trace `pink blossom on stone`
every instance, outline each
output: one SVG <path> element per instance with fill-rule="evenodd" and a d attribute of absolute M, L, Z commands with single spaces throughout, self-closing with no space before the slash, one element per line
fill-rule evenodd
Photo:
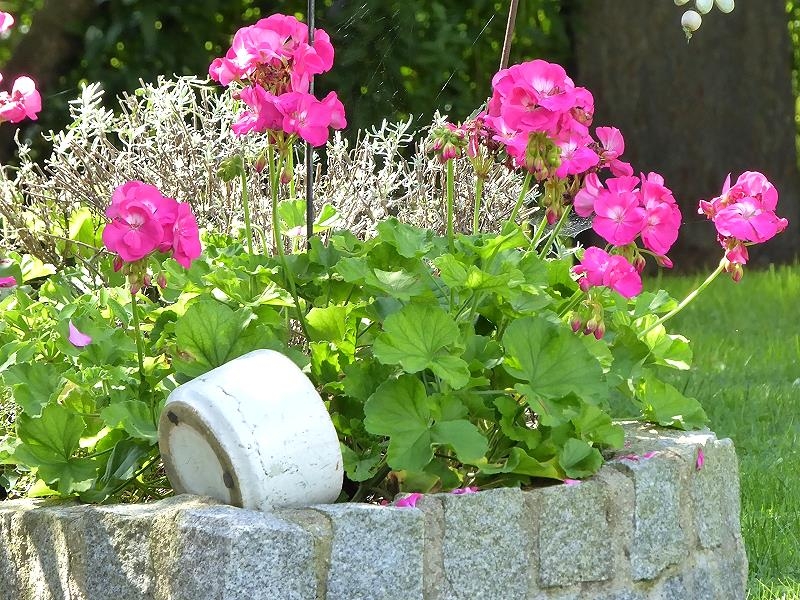
<path fill-rule="evenodd" d="M 420 493 L 412 493 L 394 502 L 394 506 L 404 508 L 408 507 L 415 508 L 417 503 L 424 495 Z"/>
<path fill-rule="evenodd" d="M 649 460 L 660 453 L 657 451 L 648 451 L 641 456 L 643 457 L 641 458 Z"/>
<path fill-rule="evenodd" d="M 68 337 L 69 342 L 74 346 L 78 348 L 82 348 L 88 345 L 92 342 L 92 338 L 90 336 L 79 331 L 72 321 L 71 319 L 68 324 L 68 328 L 69 332 Z"/>
<path fill-rule="evenodd" d="M 464 495 L 476 493 L 479 491 L 479 488 L 475 486 L 466 486 L 468 487 L 454 489 L 450 493 L 454 495 Z"/>
<path fill-rule="evenodd" d="M 8 288 L 17 285 L 15 277 L 11 276 L 5 277 L 0 277 L 0 288 Z"/>
<path fill-rule="evenodd" d="M 14 17 L 10 13 L 0 11 L 0 33 L 5 33 L 14 25 L 15 21 Z"/>
<path fill-rule="evenodd" d="M 703 448 L 699 446 L 695 463 L 696 470 L 699 471 L 704 467 L 705 458 Z"/>
<path fill-rule="evenodd" d="M 581 480 L 566 478 L 562 481 L 565 486 L 576 486 L 581 484 L 582 482 Z"/>

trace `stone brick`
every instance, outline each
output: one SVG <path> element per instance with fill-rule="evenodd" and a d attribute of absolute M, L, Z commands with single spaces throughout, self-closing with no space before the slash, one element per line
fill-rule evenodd
<path fill-rule="evenodd" d="M 564 586 L 579 582 L 604 581 L 613 577 L 613 572 L 616 540 L 609 522 L 610 501 L 607 494 L 607 488 L 599 480 L 591 479 L 572 486 L 557 485 L 539 490 L 541 498 L 541 508 L 538 512 L 539 524 L 539 583 L 545 587 Z"/>
<path fill-rule="evenodd" d="M 527 507 L 525 494 L 519 490 L 504 488 L 464 495 L 441 494 L 437 496 L 442 502 L 443 514 L 442 565 L 443 569 L 442 598 L 471 600 L 477 598 L 526 598 L 531 586 L 536 553 L 536 546 L 532 515 Z"/>
<path fill-rule="evenodd" d="M 157 564 L 156 569 L 170 576 L 161 580 L 155 597 L 173 600 L 267 600 L 271 599 L 302 600 L 317 598 L 317 578 L 313 537 L 298 525 L 280 519 L 275 515 L 225 506 L 216 506 L 185 511 L 179 517 L 175 533 L 176 538 L 165 564 Z"/>
<path fill-rule="evenodd" d="M 651 459 L 615 461 L 613 466 L 633 478 L 635 493 L 634 529 L 630 560 L 631 566 L 631 575 L 634 580 L 654 579 L 668 566 L 681 563 L 690 550 L 690 532 L 686 530 L 685 520 L 688 509 L 681 493 L 686 488 L 690 468 L 687 459 L 674 450 L 663 449 Z"/>
<path fill-rule="evenodd" d="M 423 598 L 424 517 L 421 510 L 413 508 L 398 508 L 359 504 L 341 504 L 337 505 L 321 505 L 312 507 L 330 518 L 332 534 L 330 568 L 327 580 L 327 600 L 414 600 Z"/>

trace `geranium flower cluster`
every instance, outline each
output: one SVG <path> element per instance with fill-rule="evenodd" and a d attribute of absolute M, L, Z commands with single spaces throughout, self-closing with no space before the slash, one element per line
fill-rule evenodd
<path fill-rule="evenodd" d="M 145 259 L 155 252 L 170 253 L 175 260 L 185 268 L 189 268 L 191 264 L 201 253 L 198 226 L 190 205 L 165 196 L 154 186 L 138 181 L 129 181 L 115 189 L 105 215 L 111 219 L 102 232 L 103 242 L 108 250 L 116 254 L 115 269 L 126 267 L 125 272 L 134 291 L 147 281 Z"/>
<path fill-rule="evenodd" d="M 644 247 L 655 255 L 663 265 L 671 266 L 666 254 L 677 239 L 681 222 L 680 210 L 671 191 L 664 184 L 664 179 L 659 174 L 650 172 L 646 177 L 643 173 L 640 177 L 627 176 L 611 178 L 602 183 L 596 173 L 590 173 L 585 177 L 584 186 L 575 196 L 574 211 L 583 218 L 594 214 L 592 229 L 613 246 L 626 246 L 633 243 L 640 235 Z M 643 261 L 636 260 L 640 268 L 644 266 Z"/>
<path fill-rule="evenodd" d="M 788 220 L 777 216 L 775 212 L 778 199 L 778 191 L 761 172 L 748 171 L 741 174 L 732 187 L 730 173 L 724 184 L 720 195 L 709 201 L 700 201 L 698 212 L 704 215 L 714 223 L 718 235 L 718 239 L 724 250 L 727 261 L 726 270 L 737 281 L 742 278 L 743 271 L 742 267 L 750 259 L 746 246 L 767 241 L 788 227 Z"/>
<path fill-rule="evenodd" d="M 616 175 L 629 175 L 633 172 L 629 165 L 617 159 L 625 147 L 619 131 L 612 128 L 602 128 L 598 131 L 599 143 L 592 138 L 589 132 L 594 112 L 594 96 L 585 88 L 576 86 L 561 66 L 541 60 L 533 60 L 499 71 L 492 80 L 493 93 L 482 118 L 494 132 L 494 139 L 502 144 L 517 165 L 531 171 L 540 182 L 554 176 L 561 178 L 586 172 L 595 167 L 608 166 Z"/>
<path fill-rule="evenodd" d="M 325 145 L 331 128 L 341 129 L 346 126 L 344 108 L 334 91 L 330 93 L 321 101 L 308 92 L 312 77 L 330 70 L 333 63 L 334 51 L 327 33 L 320 29 L 315 29 L 313 45 L 309 44 L 307 27 L 292 16 L 276 14 L 238 30 L 226 55 L 214 60 L 209 67 L 210 78 L 226 86 L 236 81 L 245 86 L 238 95 L 247 107 L 234 124 L 232 129 L 237 135 L 267 131 L 299 137 L 315 146 Z"/>

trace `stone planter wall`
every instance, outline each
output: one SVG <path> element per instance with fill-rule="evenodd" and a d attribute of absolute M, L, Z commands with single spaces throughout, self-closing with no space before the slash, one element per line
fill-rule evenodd
<path fill-rule="evenodd" d="M 577 485 L 559 485 L 527 491 L 501 489 L 460 496 L 441 494 L 424 496 L 415 509 L 354 504 L 326 505 L 264 514 L 221 505 L 204 498 L 181 496 L 148 505 L 82 506 L 25 501 L 0 502 L 0 597 L 4 600 L 241 600 L 474 599 L 699 600 L 736 600 L 745 597 L 747 563 L 740 533 L 737 462 L 731 440 L 717 440 L 712 433 L 656 432 L 628 425 L 629 455 L 611 459 L 595 477 Z M 704 450 L 705 464 L 697 470 L 697 449 Z M 658 453 L 646 460 L 640 456 L 653 450 Z"/>

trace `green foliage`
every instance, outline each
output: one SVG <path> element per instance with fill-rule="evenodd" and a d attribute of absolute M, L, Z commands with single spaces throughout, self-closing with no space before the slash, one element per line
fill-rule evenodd
<path fill-rule="evenodd" d="M 666 310 L 672 302 L 661 293 L 626 302 L 609 290 L 594 290 L 603 299 L 610 328 L 604 342 L 575 335 L 568 324 L 572 307 L 584 294 L 567 275 L 570 257 L 542 259 L 522 227 L 508 225 L 501 234 L 456 235 L 452 244 L 431 232 L 389 219 L 379 224 L 377 237 L 362 242 L 347 232 L 337 232 L 286 258 L 294 276 L 296 301 L 280 258 L 247 255 L 238 240 L 217 234 L 207 236 L 204 254 L 187 272 L 170 260 L 153 267 L 167 273 L 167 289 L 150 288 L 137 304 L 147 359 L 139 371 L 130 293 L 119 287 L 102 288 L 97 294 L 80 293 L 72 283 L 88 276 L 78 267 L 51 276 L 38 288 L 20 285 L 0 300 L 0 375 L 19 411 L 14 430 L 0 439 L 0 461 L 40 479 L 39 491 L 100 501 L 141 480 L 157 466 L 157 417 L 168 393 L 176 385 L 259 347 L 285 352 L 307 371 L 328 404 L 342 444 L 347 476 L 355 486 L 354 497 L 458 487 L 531 484 L 540 478 L 580 478 L 593 474 L 602 464 L 602 450 L 622 447 L 622 429 L 612 422 L 609 399 L 620 395 L 644 417 L 664 425 L 687 428 L 704 424 L 705 416 L 698 404 L 658 378 L 658 368 L 683 368 L 690 358 L 683 338 L 652 327 L 652 310 Z M 69 321 L 93 340 L 80 349 L 68 341 Z M 302 310 L 309 336 L 305 344 L 288 327 Z M 16 258 L 22 273 L 42 271 L 35 261 Z M 108 260 L 101 267 L 110 282 L 116 277 Z"/>

